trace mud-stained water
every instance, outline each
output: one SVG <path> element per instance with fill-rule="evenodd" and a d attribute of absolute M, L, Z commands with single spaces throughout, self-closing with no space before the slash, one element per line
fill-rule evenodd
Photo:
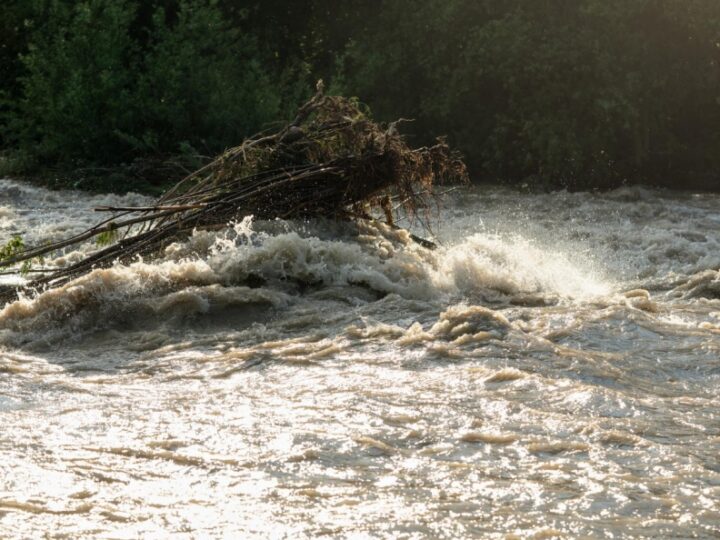
<path fill-rule="evenodd" d="M 628 188 L 605 194 L 521 194 L 499 189 L 475 189 L 450 194 L 437 235 L 443 247 L 432 253 L 412 243 L 405 234 L 368 226 L 355 230 L 335 224 L 239 223 L 220 233 L 198 233 L 185 244 L 171 246 L 162 260 L 96 271 L 64 287 L 6 305 L 0 313 L 0 536 L 11 538 L 306 538 L 613 537 L 718 538 L 720 523 L 720 198 Z M 87 210 L 98 205 L 143 203 L 142 197 L 94 197 L 72 193 L 54 193 L 0 180 L 0 243 L 19 233 L 30 243 L 58 238 L 84 228 L 98 216 Z M 45 264 L 66 265 L 82 253 L 66 253 Z"/>

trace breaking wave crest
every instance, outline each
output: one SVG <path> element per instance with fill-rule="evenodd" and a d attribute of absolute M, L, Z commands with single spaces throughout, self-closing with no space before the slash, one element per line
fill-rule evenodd
<path fill-rule="evenodd" d="M 176 321 L 186 317 L 196 317 L 231 306 L 260 304 L 277 308 L 302 300 L 306 291 L 327 288 L 348 288 L 348 296 L 359 288 L 371 291 L 378 298 L 391 293 L 410 300 L 444 303 L 467 300 L 475 303 L 504 304 L 551 304 L 561 300 L 582 299 L 609 292 L 609 287 L 559 253 L 550 253 L 517 236 L 509 240 L 491 234 L 472 234 L 455 244 L 430 251 L 414 243 L 406 231 L 392 229 L 382 224 L 363 224 L 348 234 L 338 236 L 337 225 L 327 224 L 310 230 L 306 224 L 256 223 L 247 219 L 219 233 L 196 232 L 187 242 L 172 244 L 158 261 L 142 261 L 95 270 L 60 287 L 17 300 L 0 311 L 0 326 L 4 341 L 16 342 L 42 331 L 45 341 L 64 334 L 106 327 L 132 326 L 141 321 Z"/>

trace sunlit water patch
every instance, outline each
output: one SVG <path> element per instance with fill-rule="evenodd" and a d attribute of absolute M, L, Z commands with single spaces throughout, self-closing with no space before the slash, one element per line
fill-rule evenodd
<path fill-rule="evenodd" d="M 529 194 L 478 188 L 450 196 L 437 232 L 438 251 L 427 251 L 403 233 L 382 226 L 242 221 L 218 233 L 201 232 L 168 248 L 162 259 L 100 269 L 59 288 L 6 305 L 0 312 L 0 473 L 0 537 L 29 538 L 50 531 L 57 538 L 217 537 L 360 538 L 554 537 L 716 537 L 720 532 L 720 412 L 716 394 L 720 376 L 720 227 L 718 199 L 629 188 L 605 194 Z M 131 194 L 121 200 L 61 193 L 0 180 L 0 242 L 21 233 L 31 242 L 77 232 L 94 220 L 92 206 L 140 204 L 143 198 Z M 88 244 L 77 253 L 60 254 L 48 263 L 60 266 L 97 247 Z"/>

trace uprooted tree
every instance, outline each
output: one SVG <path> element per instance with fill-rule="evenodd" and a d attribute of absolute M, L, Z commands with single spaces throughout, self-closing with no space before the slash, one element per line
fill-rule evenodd
<path fill-rule="evenodd" d="M 410 215 L 420 217 L 432 202 L 434 185 L 467 182 L 467 171 L 460 157 L 440 138 L 434 146 L 412 149 L 397 130 L 397 122 L 384 126 L 372 121 L 354 99 L 324 95 L 321 82 L 317 94 L 300 108 L 295 119 L 275 131 L 260 134 L 227 151 L 171 188 L 150 207 L 102 207 L 94 210 L 113 214 L 108 218 L 82 233 L 53 244 L 19 249 L 0 257 L 0 267 L 9 267 L 24 263 L 95 238 L 109 245 L 64 268 L 50 269 L 22 287 L 31 291 L 61 285 L 97 267 L 107 267 L 116 262 L 129 262 L 137 256 L 152 256 L 174 241 L 180 240 L 194 230 L 218 228 L 249 215 L 262 219 L 289 219 L 323 217 L 339 219 L 368 219 L 368 207 L 379 206 L 384 210 L 386 219 L 392 223 L 393 200 Z"/>

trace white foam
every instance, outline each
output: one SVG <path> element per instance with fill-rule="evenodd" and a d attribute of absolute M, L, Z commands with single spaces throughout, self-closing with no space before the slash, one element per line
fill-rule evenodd
<path fill-rule="evenodd" d="M 0 327 L 38 329 L 74 317 L 90 305 L 108 305 L 120 310 L 129 299 L 175 293 L 191 287 L 241 287 L 250 282 L 263 284 L 264 290 L 299 298 L 302 288 L 366 287 L 376 292 L 447 305 L 465 300 L 471 304 L 506 303 L 525 298 L 541 304 L 558 298 L 570 302 L 586 302 L 622 291 L 623 279 L 606 277 L 627 272 L 617 260 L 656 275 L 666 269 L 683 271 L 720 262 L 720 238 L 709 230 L 688 230 L 712 217 L 696 199 L 668 201 L 650 190 L 632 191 L 630 199 L 624 193 L 528 195 L 520 199 L 510 191 L 470 191 L 448 208 L 452 221 L 446 222 L 441 238 L 445 245 L 431 252 L 414 243 L 406 233 L 380 225 L 362 225 L 356 238 L 338 235 L 335 226 L 316 224 L 314 231 L 302 224 L 255 225 L 250 217 L 219 233 L 197 232 L 187 241 L 171 245 L 159 262 L 142 262 L 95 271 L 57 289 L 13 303 L 0 312 Z M 0 187 L 10 193 L 4 212 L 11 224 L 4 232 L 34 225 L 48 211 L 37 237 L 51 230 L 75 230 L 98 218 L 90 209 L 96 205 L 139 202 L 138 195 L 119 197 L 58 194 L 2 180 Z M 671 219 L 673 209 L 688 215 L 690 221 L 663 233 L 661 225 Z M 59 266 L 79 259 L 93 244 L 55 259 Z M 631 234 L 639 221 L 646 230 Z M 608 211 L 621 212 L 609 217 Z"/>

